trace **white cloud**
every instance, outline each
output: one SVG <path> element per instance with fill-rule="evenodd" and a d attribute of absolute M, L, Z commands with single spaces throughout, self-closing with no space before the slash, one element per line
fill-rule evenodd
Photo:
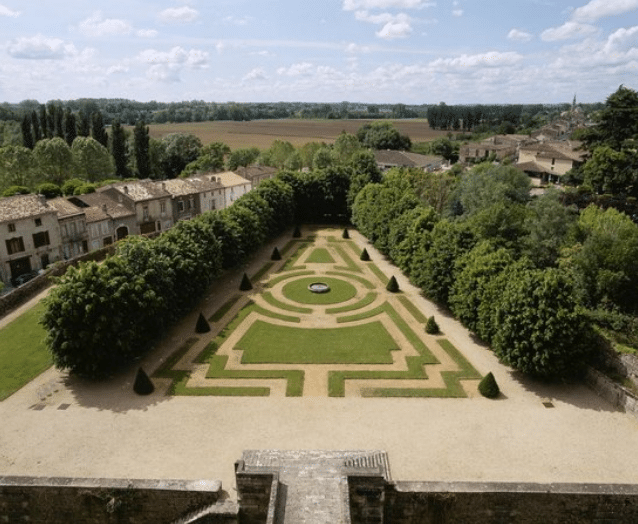
<path fill-rule="evenodd" d="M 559 27 L 547 29 L 541 33 L 541 39 L 544 41 L 554 41 L 585 37 L 593 34 L 597 32 L 597 28 L 587 24 L 582 24 L 570 21 Z"/>
<path fill-rule="evenodd" d="M 109 75 L 121 73 L 128 73 L 130 69 L 131 68 L 121 65 L 115 65 L 117 66 L 112 66 L 107 69 L 106 74 Z"/>
<path fill-rule="evenodd" d="M 357 20 L 363 21 L 375 24 L 383 24 L 383 27 L 375 33 L 378 37 L 387 39 L 402 38 L 406 37 L 412 32 L 411 19 L 408 15 L 401 13 L 395 15 L 390 13 L 372 14 L 367 11 L 358 11 L 354 13 Z"/>
<path fill-rule="evenodd" d="M 253 18 L 248 16 L 244 17 L 227 16 L 222 20 L 226 23 L 227 23 L 239 26 L 244 26 L 246 25 L 253 20 Z"/>
<path fill-rule="evenodd" d="M 158 16 L 161 21 L 167 23 L 185 23 L 192 22 L 198 18 L 199 12 L 191 7 L 185 6 L 174 8 L 168 8 L 160 12 Z"/>
<path fill-rule="evenodd" d="M 532 34 L 517 29 L 513 29 L 508 33 L 507 38 L 511 40 L 523 42 L 529 42 L 532 38 Z"/>
<path fill-rule="evenodd" d="M 620 28 L 610 35 L 603 49 L 607 53 L 617 53 L 638 52 L 638 25 L 630 28 Z"/>
<path fill-rule="evenodd" d="M 638 0 L 591 0 L 589 3 L 574 10 L 572 14 L 572 20 L 584 21 L 588 21 L 592 22 L 604 17 L 619 15 L 634 10 L 638 9 Z"/>
<path fill-rule="evenodd" d="M 348 43 L 345 48 L 345 52 L 349 53 L 350 54 L 369 53 L 371 50 L 369 46 L 363 46 L 358 44 L 352 43 Z"/>
<path fill-rule="evenodd" d="M 463 15 L 464 11 L 463 9 L 454 9 L 452 12 L 453 15 L 459 17 Z"/>
<path fill-rule="evenodd" d="M 102 13 L 98 11 L 94 13 L 91 17 L 81 22 L 79 28 L 82 33 L 87 36 L 98 36 L 123 34 L 127 34 L 132 31 L 132 27 L 127 21 L 119 19 L 104 19 Z"/>
<path fill-rule="evenodd" d="M 515 52 L 501 52 L 494 51 L 483 54 L 469 55 L 464 54 L 458 57 L 452 58 L 440 58 L 428 64 L 435 69 L 454 69 L 484 67 L 498 67 L 514 65 L 522 60 L 523 56 Z"/>
<path fill-rule="evenodd" d="M 158 35 L 158 31 L 157 30 L 149 29 L 141 29 L 136 32 L 137 36 L 144 38 L 153 38 L 157 36 Z"/>
<path fill-rule="evenodd" d="M 208 52 L 196 49 L 185 50 L 178 45 L 167 52 L 150 49 L 142 51 L 138 56 L 137 60 L 150 66 L 146 73 L 147 77 L 153 80 L 171 83 L 180 81 L 180 74 L 182 70 L 187 69 L 195 70 L 198 69 L 204 69 L 208 67 Z"/>
<path fill-rule="evenodd" d="M 284 76 L 289 76 L 293 77 L 300 76 L 306 76 L 311 74 L 314 66 L 308 62 L 304 62 L 300 63 L 294 64 L 287 68 L 282 67 L 277 70 L 277 74 Z"/>
<path fill-rule="evenodd" d="M 422 9 L 420 8 L 435 6 L 437 3 L 424 0 L 344 0 L 343 9 L 347 11 L 382 9 L 388 9 L 392 8 L 399 9 Z"/>
<path fill-rule="evenodd" d="M 70 56 L 77 55 L 77 50 L 72 43 L 65 43 L 62 39 L 44 37 L 40 34 L 32 37 L 22 37 L 10 42 L 7 49 L 10 56 L 21 59 L 61 59 Z"/>
<path fill-rule="evenodd" d="M 242 80 L 244 82 L 251 82 L 263 80 L 266 80 L 267 78 L 264 68 L 254 68 L 247 74 L 246 74 Z"/>
<path fill-rule="evenodd" d="M 17 17 L 21 14 L 20 12 L 11 10 L 11 9 L 1 4 L 0 5 L 0 16 L 4 16 L 16 18 Z"/>

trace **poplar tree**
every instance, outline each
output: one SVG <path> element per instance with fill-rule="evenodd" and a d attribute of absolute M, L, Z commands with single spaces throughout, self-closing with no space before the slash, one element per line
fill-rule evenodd
<path fill-rule="evenodd" d="M 128 156 L 126 137 L 126 133 L 119 120 L 113 122 L 111 130 L 112 131 L 111 142 L 111 153 L 114 159 L 116 171 L 116 176 L 120 178 L 126 178 L 128 174 L 127 164 Z"/>
<path fill-rule="evenodd" d="M 31 126 L 31 121 L 29 117 L 25 115 L 22 121 L 21 127 L 23 142 L 24 146 L 30 149 L 34 149 L 34 141 Z"/>
<path fill-rule="evenodd" d="M 108 147 L 108 135 L 105 130 L 104 125 L 103 118 L 101 113 L 102 112 L 98 111 L 92 114 L 92 137 L 105 147 Z"/>
<path fill-rule="evenodd" d="M 150 177 L 149 134 L 149 129 L 142 120 L 136 122 L 134 130 L 134 150 L 136 166 L 138 178 L 145 179 Z"/>
<path fill-rule="evenodd" d="M 69 108 L 66 108 L 64 115 L 64 137 L 68 145 L 72 146 L 73 142 L 77 136 L 76 121 L 75 115 L 73 114 Z"/>

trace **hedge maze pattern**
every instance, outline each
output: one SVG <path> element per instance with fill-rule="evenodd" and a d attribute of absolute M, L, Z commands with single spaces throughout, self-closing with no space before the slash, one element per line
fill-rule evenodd
<path fill-rule="evenodd" d="M 385 291 L 388 278 L 372 261 L 360 261 L 361 250 L 352 239 L 343 239 L 335 229 L 319 229 L 312 234 L 295 238 L 279 249 L 282 261 L 270 261 L 254 275 L 249 275 L 254 289 L 236 293 L 208 317 L 212 330 L 208 333 L 197 335 L 184 342 L 152 375 L 156 378 L 170 379 L 169 395 L 263 396 L 274 395 L 286 396 L 445 397 L 467 397 L 465 385 L 473 390 L 481 377 L 468 360 L 447 339 L 426 334 L 424 328 L 427 318 L 405 294 Z M 325 296 L 313 294 L 306 286 L 313 281 L 328 283 L 331 289 Z"/>

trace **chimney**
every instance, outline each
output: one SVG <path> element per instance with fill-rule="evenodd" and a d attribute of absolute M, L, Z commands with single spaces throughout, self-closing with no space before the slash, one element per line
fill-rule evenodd
<path fill-rule="evenodd" d="M 163 191 L 166 191 L 166 186 L 165 182 L 162 182 L 161 185 Z"/>
<path fill-rule="evenodd" d="M 123 186 L 124 193 L 125 192 L 128 196 L 129 192 L 128 186 Z"/>
<path fill-rule="evenodd" d="M 102 209 L 104 213 L 107 213 L 107 206 L 106 204 L 102 204 Z"/>

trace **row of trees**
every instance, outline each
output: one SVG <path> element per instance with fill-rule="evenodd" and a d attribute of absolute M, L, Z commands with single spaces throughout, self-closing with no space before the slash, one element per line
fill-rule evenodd
<path fill-rule="evenodd" d="M 185 313 L 195 302 L 224 268 L 236 266 L 263 243 L 265 239 L 279 233 L 292 223 L 295 204 L 292 189 L 281 181 L 269 180 L 239 199 L 229 208 L 219 213 L 210 212 L 190 221 L 179 222 L 169 231 L 154 239 L 131 237 L 119 243 L 115 254 L 101 263 L 89 262 L 68 270 L 51 291 L 42 321 L 48 333 L 48 342 L 56 366 L 84 376 L 95 377 L 107 376 L 144 354 L 162 330 Z"/>
<path fill-rule="evenodd" d="M 362 233 L 395 262 L 428 297 L 449 308 L 471 330 L 488 343 L 503 361 L 524 372 L 541 376 L 563 376 L 579 368 L 587 352 L 588 319 L 600 310 L 633 313 L 638 309 L 638 227 L 625 215 L 613 209 L 604 210 L 592 206 L 579 215 L 561 203 L 558 193 L 549 191 L 545 196 L 529 199 L 529 179 L 513 168 L 484 164 L 460 175 L 440 213 L 424 201 L 431 191 L 419 181 L 422 176 L 413 172 L 396 170 L 386 175 L 382 183 L 368 185 L 359 193 L 354 203 L 352 220 Z"/>

